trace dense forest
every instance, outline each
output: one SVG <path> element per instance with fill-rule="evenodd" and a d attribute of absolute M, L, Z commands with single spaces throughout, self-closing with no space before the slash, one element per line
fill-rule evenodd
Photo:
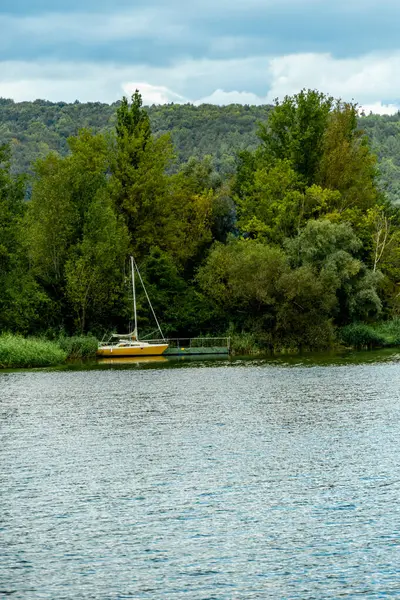
<path fill-rule="evenodd" d="M 233 173 L 235 168 L 235 155 L 239 149 L 253 149 L 259 144 L 256 134 L 257 124 L 267 118 L 270 107 L 233 105 L 222 107 L 211 105 L 172 105 L 145 107 L 149 115 L 153 134 L 157 137 L 166 133 L 171 133 L 177 164 L 185 162 L 191 157 L 200 159 L 207 155 L 212 155 L 216 170 L 224 174 Z M 80 129 L 87 128 L 96 133 L 113 132 L 116 122 L 116 112 L 119 102 L 112 105 L 97 103 L 82 104 L 78 102 L 71 104 L 42 101 L 15 103 L 11 100 L 0 99 L 0 143 L 10 143 L 12 148 L 12 170 L 16 173 L 27 173 L 36 159 L 44 156 L 50 151 L 55 151 L 64 157 L 69 151 L 68 138 L 78 134 Z"/>
<path fill-rule="evenodd" d="M 157 137 L 170 132 L 177 160 L 169 166 L 173 170 L 193 157 L 199 159 L 212 154 L 214 169 L 223 176 L 235 173 L 237 151 L 245 149 L 254 150 L 259 144 L 257 133 L 258 125 L 266 120 L 271 107 L 234 105 L 222 107 L 211 105 L 171 105 L 147 107 L 153 134 Z M 117 103 L 111 105 L 99 103 L 52 103 L 44 100 L 16 103 L 12 100 L 0 99 L 0 144 L 10 144 L 12 151 L 12 173 L 30 173 L 33 163 L 53 150 L 64 157 L 69 151 L 68 138 L 77 135 L 80 129 L 87 128 L 96 133 L 112 132 L 115 128 Z M 393 116 L 361 115 L 358 121 L 359 127 L 368 135 L 373 152 L 378 156 L 380 172 L 380 184 L 393 202 L 400 201 L 400 113 Z"/>
<path fill-rule="evenodd" d="M 393 196 L 397 188 L 396 144 L 387 139 L 398 140 L 399 117 L 361 117 L 367 136 L 360 128 L 357 107 L 309 89 L 269 107 L 168 106 L 145 109 L 139 92 L 113 106 L 99 105 L 1 102 L 1 119 L 0 192 L 0 330 L 53 337 L 62 333 L 91 332 L 97 335 L 113 329 L 126 330 L 132 315 L 126 258 L 134 253 L 163 328 L 168 335 L 222 334 L 229 331 L 252 336 L 265 349 L 330 347 L 339 331 L 356 323 L 371 323 L 397 316 L 400 310 L 400 210 L 382 186 L 376 152 Z M 153 328 L 143 294 L 138 298 L 141 330 L 151 335 Z"/>

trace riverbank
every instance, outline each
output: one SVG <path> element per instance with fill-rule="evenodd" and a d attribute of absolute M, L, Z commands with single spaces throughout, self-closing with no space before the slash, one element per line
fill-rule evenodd
<path fill-rule="evenodd" d="M 69 359 L 83 359 L 95 357 L 98 343 L 96 338 L 89 336 L 61 337 L 55 340 L 50 340 L 35 337 L 25 338 L 23 336 L 10 334 L 2 334 L 0 337 L 0 369 L 25 368 L 36 368 L 62 365 Z"/>
<path fill-rule="evenodd" d="M 362 323 L 355 323 L 342 328 L 338 330 L 338 340 L 347 347 L 358 349 L 387 348 L 395 347 L 400 345 L 400 317 L 389 321 L 380 322 L 370 325 Z"/>
<path fill-rule="evenodd" d="M 355 323 L 336 329 L 329 344 L 319 346 L 317 341 L 314 347 L 294 347 L 268 342 L 255 334 L 247 332 L 229 332 L 231 353 L 238 355 L 254 355 L 267 354 L 280 355 L 295 354 L 301 352 L 355 350 L 367 350 L 385 348 L 394 348 L 400 345 L 400 317 L 389 321 L 378 322 L 373 324 Z"/>
<path fill-rule="evenodd" d="M 330 346 L 321 348 L 273 347 L 267 344 L 254 333 L 229 331 L 230 345 L 231 354 L 236 356 L 281 355 L 294 355 L 300 352 L 312 352 L 316 350 L 334 351 L 349 350 L 367 350 L 385 348 L 394 348 L 400 345 L 400 319 L 395 319 L 390 321 L 373 324 L 356 323 L 336 330 L 336 335 Z M 0 369 L 29 368 L 56 366 L 64 364 L 69 360 L 78 360 L 95 359 L 99 341 L 93 336 L 64 336 L 51 340 L 43 338 L 25 338 L 19 335 L 3 334 L 0 337 Z"/>

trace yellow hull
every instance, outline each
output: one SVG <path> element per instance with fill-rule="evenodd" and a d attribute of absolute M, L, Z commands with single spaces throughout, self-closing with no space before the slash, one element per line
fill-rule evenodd
<path fill-rule="evenodd" d="M 112 364 L 114 365 L 119 364 L 130 365 L 137 364 L 157 363 L 168 362 L 167 357 L 161 356 L 128 356 L 122 357 L 115 356 L 111 357 L 98 357 L 98 364 Z"/>
<path fill-rule="evenodd" d="M 129 357 L 152 356 L 158 356 L 162 354 L 168 348 L 168 344 L 150 344 L 142 346 L 131 346 L 113 347 L 109 346 L 101 347 L 97 350 L 97 355 L 103 357 Z"/>

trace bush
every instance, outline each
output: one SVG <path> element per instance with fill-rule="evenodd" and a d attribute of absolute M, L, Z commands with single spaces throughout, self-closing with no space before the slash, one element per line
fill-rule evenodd
<path fill-rule="evenodd" d="M 355 323 L 341 328 L 338 332 L 338 336 L 341 342 L 348 346 L 354 347 L 356 349 L 377 347 L 386 345 L 385 337 L 379 332 L 375 330 L 369 325 L 361 323 Z"/>
<path fill-rule="evenodd" d="M 400 345 L 400 318 L 395 318 L 395 319 L 388 321 L 378 323 L 374 328 L 384 339 L 387 346 L 395 346 Z"/>
<path fill-rule="evenodd" d="M 58 344 L 54 342 L 36 338 L 24 338 L 18 335 L 4 334 L 0 336 L 0 368 L 20 368 L 25 367 L 29 368 L 38 367 L 44 367 L 61 364 L 66 360 L 67 356 L 66 352 L 60 348 Z"/>
<path fill-rule="evenodd" d="M 252 355 L 261 353 L 261 349 L 257 342 L 254 334 L 246 332 L 238 333 L 234 333 L 230 331 L 228 334 L 230 338 L 230 348 L 232 354 L 241 355 Z"/>
<path fill-rule="evenodd" d="M 95 357 L 98 346 L 98 340 L 92 336 L 73 336 L 71 337 L 63 337 L 59 338 L 58 343 L 61 349 L 66 352 L 68 358 L 75 359 L 82 359 Z"/>

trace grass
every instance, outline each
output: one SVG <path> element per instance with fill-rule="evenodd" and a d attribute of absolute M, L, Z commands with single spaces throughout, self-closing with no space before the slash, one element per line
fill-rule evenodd
<path fill-rule="evenodd" d="M 62 364 L 67 359 L 67 353 L 55 342 L 45 340 L 37 338 L 25 338 L 19 335 L 3 334 L 0 337 L 0 368 L 22 368 L 45 367 Z"/>
<path fill-rule="evenodd" d="M 400 345 L 400 319 L 398 318 L 388 321 L 384 321 L 370 325 L 363 323 L 355 323 L 342 328 L 338 330 L 338 334 L 339 340 L 347 346 L 353 347 L 357 349 L 383 347 L 392 347 Z"/>
<path fill-rule="evenodd" d="M 63 351 L 65 351 L 69 359 L 82 359 L 93 358 L 96 356 L 96 352 L 98 348 L 98 341 L 95 337 L 87 335 L 89 336 L 83 336 L 61 337 L 57 340 L 58 344 Z"/>
<path fill-rule="evenodd" d="M 256 335 L 247 332 L 235 333 L 231 331 L 228 334 L 230 338 L 230 348 L 232 354 L 241 355 L 255 355 L 260 354 L 262 350 L 257 342 Z"/>
<path fill-rule="evenodd" d="M 59 365 L 63 363 L 68 359 L 83 359 L 95 357 L 98 346 L 98 342 L 96 338 L 92 336 L 83 336 L 61 337 L 59 339 L 51 341 L 40 338 L 25 338 L 19 335 L 7 334 L 0 335 L 0 368 L 26 368 L 45 367 Z"/>
<path fill-rule="evenodd" d="M 396 318 L 389 321 L 380 322 L 374 325 L 374 330 L 380 335 L 384 342 L 384 346 L 396 346 L 400 345 L 400 318 Z"/>
<path fill-rule="evenodd" d="M 384 345 L 384 338 L 372 326 L 362 323 L 354 323 L 338 329 L 338 339 L 346 346 L 358 349 L 380 347 Z"/>

